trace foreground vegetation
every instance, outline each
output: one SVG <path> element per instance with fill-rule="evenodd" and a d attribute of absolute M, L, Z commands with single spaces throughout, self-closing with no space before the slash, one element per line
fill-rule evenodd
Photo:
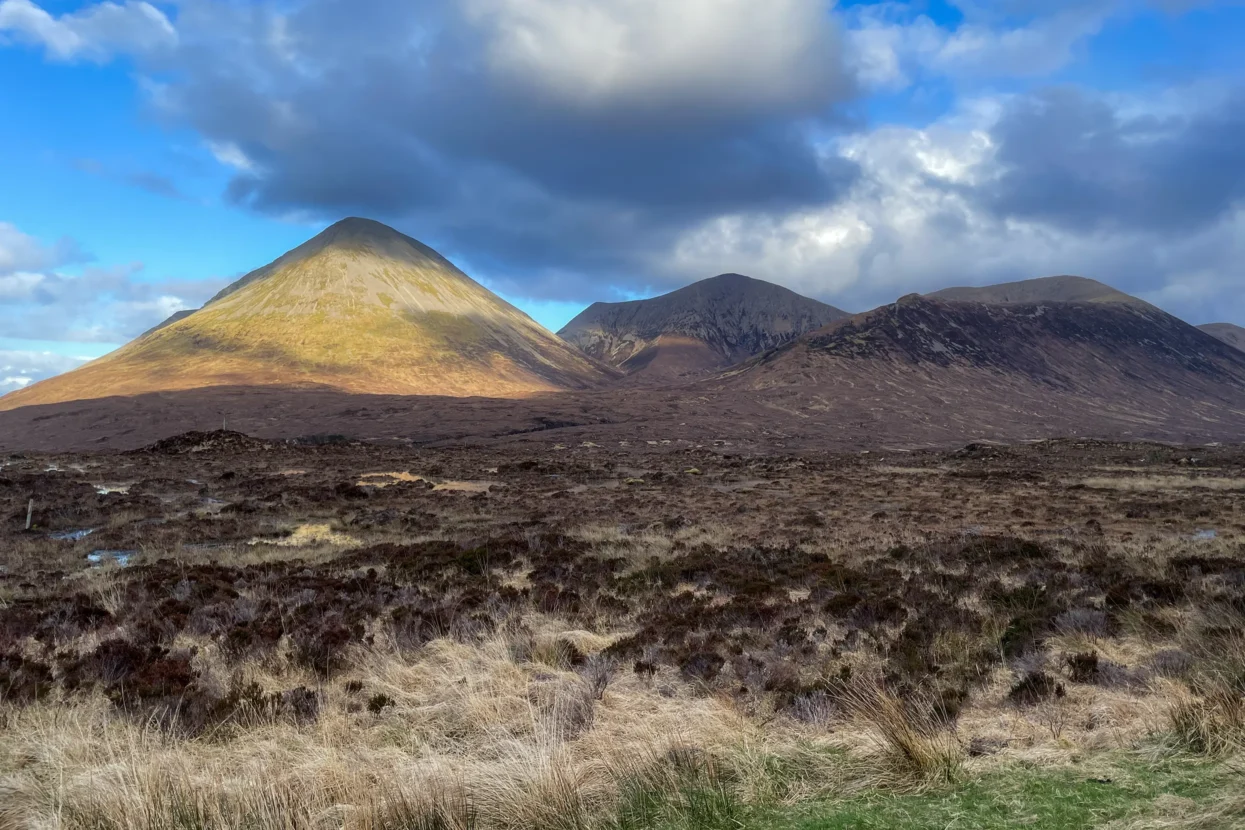
<path fill-rule="evenodd" d="M 1175 448 L 1064 445 L 885 458 L 734 459 L 706 451 L 623 459 L 589 446 L 540 459 L 493 457 L 482 451 L 427 453 L 360 447 L 270 447 L 219 435 L 122 457 L 9 459 L 0 473 L 5 525 L 0 552 L 0 828 L 623 828 L 1245 827 L 1245 573 L 1242 460 L 1226 449 L 1191 458 Z M 38 502 L 31 532 L 24 527 L 30 497 Z"/>

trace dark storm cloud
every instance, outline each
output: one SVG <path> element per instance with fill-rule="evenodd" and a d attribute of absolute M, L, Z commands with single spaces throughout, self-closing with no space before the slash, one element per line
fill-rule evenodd
<path fill-rule="evenodd" d="M 825 31 L 796 59 L 759 40 L 766 32 L 739 31 L 737 39 L 775 55 L 759 59 L 712 44 L 701 58 L 694 43 L 653 54 L 653 62 L 672 61 L 682 71 L 665 82 L 658 71 L 645 87 L 643 65 L 597 78 L 577 78 L 578 63 L 545 65 L 545 53 L 514 55 L 503 28 L 489 29 L 489 15 L 508 17 L 552 1 L 522 4 L 504 0 L 429 3 L 413 14 L 409 3 L 317 1 L 284 18 L 263 5 L 243 10 L 206 2 L 187 4 L 177 20 L 182 45 L 156 101 L 166 116 L 192 126 L 212 143 L 238 151 L 228 196 L 236 202 L 277 214 L 293 212 L 325 219 L 357 213 L 388 219 L 475 262 L 503 264 L 509 272 L 544 272 L 557 283 L 556 269 L 607 268 L 613 278 L 649 264 L 644 258 L 683 229 L 719 215 L 744 210 L 784 211 L 839 199 L 859 173 L 852 161 L 820 158 L 808 132 L 833 120 L 833 105 L 851 93 L 835 30 L 821 0 L 779 0 L 775 13 L 798 16 L 814 10 Z M 617 16 L 637 4 L 605 3 L 584 13 L 610 12 L 609 23 L 650 25 Z M 221 61 L 225 40 L 236 59 Z M 760 61 L 755 72 L 740 71 L 749 60 Z"/>
<path fill-rule="evenodd" d="M 1069 231 L 1138 230 L 1160 232 L 1186 232 L 1212 223 L 1245 200 L 1245 94 L 1238 92 L 1217 106 L 1201 108 L 1192 115 L 1124 115 L 1104 101 L 1075 89 L 1056 89 L 1016 101 L 993 131 L 1001 173 L 974 196 L 997 215 L 1038 221 Z"/>

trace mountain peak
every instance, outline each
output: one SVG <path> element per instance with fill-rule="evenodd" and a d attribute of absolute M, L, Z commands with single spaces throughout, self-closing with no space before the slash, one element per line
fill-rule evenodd
<path fill-rule="evenodd" d="M 840 310 L 777 285 L 736 273 L 725 273 L 689 285 L 656 298 L 617 303 L 594 303 L 558 333 L 589 355 L 631 373 L 642 371 L 648 376 L 673 376 L 686 375 L 732 365 L 847 315 Z"/>
<path fill-rule="evenodd" d="M 375 220 L 359 217 L 348 217 L 332 224 L 306 244 L 311 245 L 318 243 L 318 247 L 361 242 L 382 243 L 408 243 L 423 249 L 427 246 L 387 225 Z"/>

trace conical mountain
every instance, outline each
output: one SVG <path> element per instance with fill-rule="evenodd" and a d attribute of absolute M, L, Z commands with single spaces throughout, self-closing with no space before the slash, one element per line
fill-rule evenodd
<path fill-rule="evenodd" d="M 594 358 L 629 372 L 655 376 L 678 376 L 729 366 L 849 315 L 845 312 L 779 286 L 738 274 L 722 274 L 652 299 L 615 303 L 594 303 L 559 331 L 560 336 Z"/>
<path fill-rule="evenodd" d="M 610 369 L 600 366 L 470 278 L 434 250 L 378 222 L 354 218 L 341 221 L 270 264 L 243 276 L 194 313 L 180 313 L 121 349 L 76 370 L 0 398 L 0 409 L 62 401 L 220 386 L 320 385 L 354 393 L 499 397 L 555 390 L 591 388 L 611 378 Z"/>

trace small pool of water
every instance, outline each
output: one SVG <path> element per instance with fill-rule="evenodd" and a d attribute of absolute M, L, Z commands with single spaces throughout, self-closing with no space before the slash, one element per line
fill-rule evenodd
<path fill-rule="evenodd" d="M 127 567 L 138 554 L 136 550 L 96 550 L 87 555 L 86 560 L 93 565 L 104 565 L 114 563 L 122 567 Z"/>
<path fill-rule="evenodd" d="M 96 529 L 91 528 L 79 529 L 53 532 L 48 534 L 51 539 L 63 541 L 78 541 L 94 533 Z"/>
<path fill-rule="evenodd" d="M 1213 529 L 1204 529 L 1196 531 L 1193 535 L 1194 540 L 1201 541 L 1209 541 L 1217 539 L 1218 535 L 1218 531 Z"/>

